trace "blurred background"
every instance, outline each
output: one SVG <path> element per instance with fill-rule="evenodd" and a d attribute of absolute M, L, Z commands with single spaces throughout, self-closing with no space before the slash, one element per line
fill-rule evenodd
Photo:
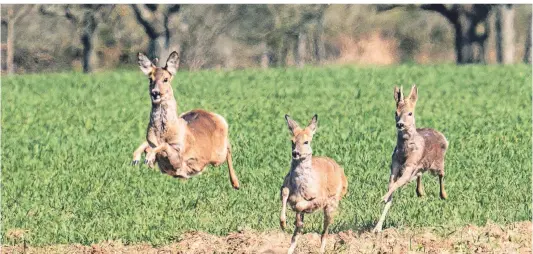
<path fill-rule="evenodd" d="M 181 70 L 262 68 L 332 64 L 385 65 L 405 63 L 428 64 L 450 63 L 509 64 L 531 61 L 531 5 L 468 5 L 446 4 L 386 5 L 165 5 L 149 4 L 119 5 L 1 5 L 1 59 L 2 73 L 24 73 L 70 71 L 91 72 L 116 68 L 136 68 L 136 52 L 146 52 L 151 58 L 159 58 L 162 65 L 171 51 L 176 50 L 181 53 Z"/>

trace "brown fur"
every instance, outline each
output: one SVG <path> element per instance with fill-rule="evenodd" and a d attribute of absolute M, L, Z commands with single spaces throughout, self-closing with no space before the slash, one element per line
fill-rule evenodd
<path fill-rule="evenodd" d="M 232 165 L 231 148 L 228 137 L 228 126 L 224 118 L 217 114 L 203 110 L 197 109 L 184 113 L 178 117 L 177 112 L 177 104 L 172 92 L 171 82 L 179 61 L 177 53 L 173 52 L 170 56 L 165 68 L 156 67 L 143 55 L 139 53 L 139 64 L 141 68 L 150 78 L 150 92 L 152 99 L 152 109 L 148 126 L 146 140 L 134 153 L 134 164 L 137 164 L 143 152 L 147 152 L 145 163 L 153 166 L 154 160 L 158 165 L 161 171 L 174 177 L 187 178 L 201 173 L 208 164 L 218 166 L 227 160 L 231 184 L 236 190 L 240 187 Z"/>
<path fill-rule="evenodd" d="M 292 134 L 292 142 L 293 146 L 291 168 L 284 180 L 281 190 L 282 209 L 280 219 L 280 224 L 283 229 L 286 225 L 286 207 L 287 201 L 296 214 L 295 230 L 291 242 L 289 253 L 293 252 L 296 246 L 297 241 L 303 227 L 303 221 L 304 213 L 311 213 L 319 209 L 324 209 L 324 227 L 321 239 L 321 252 L 324 252 L 329 225 L 333 222 L 334 213 L 338 206 L 338 203 L 347 191 L 347 180 L 345 176 L 343 168 L 338 165 L 333 159 L 326 157 L 313 157 L 311 146 L 312 137 L 316 130 L 317 122 L 316 114 L 306 129 L 301 129 L 296 122 L 286 115 L 287 123 Z"/>
<path fill-rule="evenodd" d="M 390 206 L 393 192 L 399 188 L 407 184 L 417 178 L 417 186 L 416 191 L 418 196 L 423 196 L 424 192 L 421 179 L 423 173 L 428 171 L 439 176 L 440 188 L 440 198 L 446 199 L 447 195 L 444 189 L 444 163 L 446 151 L 448 147 L 448 143 L 443 134 L 433 129 L 427 128 L 416 128 L 415 123 L 415 116 L 414 112 L 418 96 L 417 88 L 413 84 L 409 97 L 405 100 L 401 89 L 395 88 L 394 95 L 397 106 L 396 111 L 397 143 L 392 156 L 391 170 L 389 184 L 389 189 L 387 193 L 382 199 L 386 204 L 386 206 L 379 221 L 374 230 L 377 232 L 381 231 L 383 222 Z"/>

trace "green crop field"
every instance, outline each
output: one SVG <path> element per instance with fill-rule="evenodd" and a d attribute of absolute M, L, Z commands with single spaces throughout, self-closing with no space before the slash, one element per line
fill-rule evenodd
<path fill-rule="evenodd" d="M 10 244 L 6 232 L 15 229 L 28 230 L 26 241 L 32 245 L 67 243 L 89 244 L 110 239 L 120 239 L 125 243 L 148 242 L 157 245 L 179 240 L 180 234 L 189 231 L 201 231 L 221 235 L 244 229 L 260 231 L 279 230 L 279 189 L 290 163 L 290 138 L 283 116 L 287 113 L 302 124 L 307 124 L 314 113 L 318 113 L 319 127 L 313 143 L 314 154 L 330 156 L 344 167 L 349 183 L 348 194 L 343 200 L 331 231 L 368 230 L 377 220 L 383 207 L 379 200 L 386 192 L 391 154 L 396 142 L 393 90 L 395 84 L 403 85 L 407 91 L 414 82 L 419 86 L 419 98 L 416 113 L 417 127 L 433 127 L 445 134 L 450 144 L 446 159 L 446 186 L 449 200 L 439 200 L 437 178 L 427 174 L 423 178 L 427 196 L 416 198 L 414 183 L 398 191 L 384 227 L 456 227 L 470 224 L 485 225 L 489 220 L 502 225 L 531 219 L 532 125 L 532 78 L 530 65 L 502 66 L 408 66 L 378 67 L 380 68 L 340 66 L 266 70 L 179 72 L 172 84 L 180 112 L 196 108 L 203 108 L 225 116 L 230 126 L 235 168 L 241 184 L 241 190 L 232 190 L 227 174 L 227 166 L 210 167 L 201 175 L 186 181 L 174 179 L 154 169 L 130 166 L 132 152 L 143 141 L 150 111 L 147 78 L 138 70 L 127 70 L 86 75 L 72 73 L 2 76 L 1 190 L 2 238 L 3 244 Z M 318 232 L 322 227 L 322 213 L 306 216 L 305 232 Z M 289 228 L 292 232 L 293 211 L 288 211 Z"/>

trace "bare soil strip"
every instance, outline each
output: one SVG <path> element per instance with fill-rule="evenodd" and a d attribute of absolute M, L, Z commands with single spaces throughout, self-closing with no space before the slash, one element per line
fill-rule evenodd
<path fill-rule="evenodd" d="M 401 229 L 389 228 L 377 235 L 367 231 L 361 232 L 347 231 L 329 235 L 327 253 L 473 253 L 532 253 L 532 224 L 529 220 L 504 226 L 489 223 L 484 227 L 470 226 L 454 229 L 421 228 L 415 229 Z M 124 245 L 119 241 L 107 241 L 87 246 L 78 244 L 66 245 L 56 245 L 39 247 L 25 246 L 21 244 L 10 246 L 2 246 L 2 253 L 70 253 L 74 254 L 137 253 L 159 254 L 164 253 L 285 253 L 290 243 L 290 234 L 282 231 L 264 232 L 244 231 L 223 236 L 216 236 L 201 232 L 191 232 L 183 234 L 180 241 L 163 246 L 155 247 L 149 244 Z M 318 233 L 307 233 L 300 238 L 296 253 L 317 253 L 319 249 L 320 237 Z M 7 236 L 13 238 L 21 235 L 8 232 Z M 12 242 L 17 240 L 11 238 Z"/>

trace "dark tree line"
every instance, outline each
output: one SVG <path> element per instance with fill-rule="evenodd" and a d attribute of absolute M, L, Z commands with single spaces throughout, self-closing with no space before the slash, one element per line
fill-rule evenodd
<path fill-rule="evenodd" d="M 80 41 L 83 46 L 83 59 L 82 57 L 83 72 L 88 73 L 92 72 L 92 60 L 94 53 L 94 42 L 95 32 L 97 31 L 98 25 L 106 21 L 115 5 L 91 4 L 72 5 L 68 4 L 66 5 L 41 5 L 40 12 L 44 15 L 46 15 L 62 17 L 68 20 L 75 28 L 80 37 Z"/>
<path fill-rule="evenodd" d="M 481 63 L 485 63 L 486 42 L 490 32 L 489 25 L 489 15 L 493 9 L 496 11 L 496 45 L 498 62 L 506 64 L 512 63 L 514 58 L 514 7 L 510 4 L 499 5 L 483 4 L 422 4 L 417 7 L 423 10 L 437 12 L 446 18 L 449 23 L 453 26 L 455 35 L 455 43 L 456 61 L 458 64 Z M 385 11 L 400 7 L 400 5 L 382 5 L 377 7 L 379 11 Z M 482 32 L 477 31 L 480 24 L 484 28 Z"/>

